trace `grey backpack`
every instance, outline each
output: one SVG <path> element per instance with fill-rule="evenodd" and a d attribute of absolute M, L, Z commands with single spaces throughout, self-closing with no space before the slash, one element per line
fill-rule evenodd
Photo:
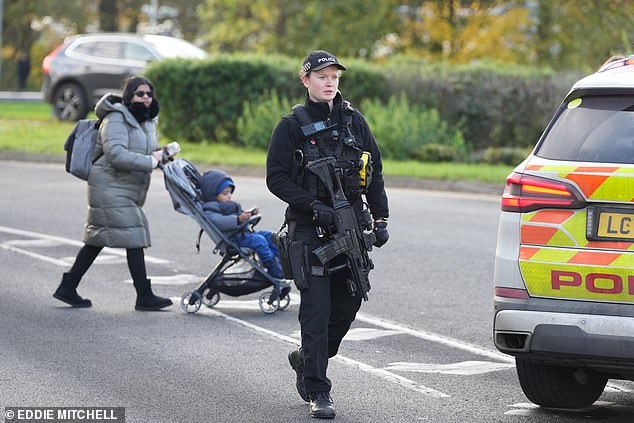
<path fill-rule="evenodd" d="M 65 168 L 67 172 L 83 180 L 87 180 L 91 168 L 93 164 L 101 155 L 93 159 L 94 150 L 96 143 L 101 121 L 98 119 L 82 119 L 77 122 L 64 144 L 64 149 L 66 152 L 66 157 Z"/>

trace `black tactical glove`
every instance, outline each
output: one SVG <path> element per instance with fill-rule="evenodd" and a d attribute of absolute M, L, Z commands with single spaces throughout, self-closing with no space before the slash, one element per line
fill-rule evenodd
<path fill-rule="evenodd" d="M 314 201 L 311 205 L 313 213 L 313 223 L 326 230 L 328 230 L 331 226 L 336 220 L 336 214 L 335 210 L 327 205 L 320 201 Z"/>
<path fill-rule="evenodd" d="M 387 228 L 387 221 L 375 221 L 373 231 L 376 237 L 376 240 L 373 245 L 379 248 L 387 242 L 389 238 L 389 234 Z"/>

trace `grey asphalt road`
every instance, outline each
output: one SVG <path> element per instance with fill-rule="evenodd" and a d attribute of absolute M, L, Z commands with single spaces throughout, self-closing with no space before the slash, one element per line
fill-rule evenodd
<path fill-rule="evenodd" d="M 185 315 L 177 306 L 160 313 L 135 312 L 133 290 L 121 251 L 105 251 L 80 285 L 79 292 L 93 300 L 93 308 L 74 311 L 50 296 L 77 251 L 85 214 L 85 184 L 65 173 L 61 164 L 37 164 L 0 161 L 0 407 L 125 407 L 127 422 L 310 422 L 306 405 L 297 395 L 286 355 L 299 340 L 296 290 L 289 308 L 267 316 L 257 308 L 257 294 L 234 298 L 223 296 L 216 307 Z M 492 279 L 499 200 L 497 196 L 388 188 L 391 210 L 389 244 L 371 253 L 377 268 L 371 272 L 371 295 L 329 369 L 338 422 L 573 422 L 597 419 L 610 422 L 634 421 L 633 384 L 614 380 L 596 405 L 580 411 L 546 410 L 529 404 L 518 385 L 512 359 L 497 352 L 492 345 Z M 192 290 L 218 260 L 210 240 L 203 237 L 199 255 L 195 247 L 199 227 L 189 218 L 174 211 L 157 170 L 145 209 L 151 223 L 153 246 L 147 250 L 148 268 L 157 292 L 177 300 L 185 292 Z M 236 199 L 245 206 L 258 205 L 264 213 L 260 228 L 277 230 L 282 222 L 283 204 L 268 193 L 261 177 L 236 176 Z"/>

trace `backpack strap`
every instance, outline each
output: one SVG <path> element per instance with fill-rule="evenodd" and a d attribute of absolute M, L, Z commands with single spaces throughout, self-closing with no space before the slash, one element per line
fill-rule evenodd
<path fill-rule="evenodd" d="M 316 188 L 314 183 L 309 183 L 307 188 L 305 178 L 311 178 L 311 176 L 306 174 L 305 165 L 319 158 L 319 148 L 316 141 L 317 136 L 327 128 L 326 121 L 313 122 L 305 106 L 300 104 L 297 104 L 292 107 L 293 114 L 299 123 L 303 136 L 299 148 L 296 143 L 296 148 L 293 159 L 294 163 L 294 168 L 293 175 L 295 180 L 300 186 L 305 186 L 310 193 L 315 196 L 317 195 Z"/>
<path fill-rule="evenodd" d="M 342 142 L 343 144 L 356 150 L 358 150 L 358 144 L 356 141 L 352 131 L 352 118 L 355 110 L 349 101 L 343 99 L 342 103 L 343 107 L 342 111 L 343 119 L 343 126 L 347 132 L 344 136 Z"/>
<path fill-rule="evenodd" d="M 96 156 L 92 161 L 93 166 L 96 163 L 99 158 L 104 155 L 103 144 L 101 144 L 98 152 Z M 103 120 L 104 119 L 100 118 L 96 120 L 93 127 L 99 131 Z M 98 143 L 97 142 L 95 146 L 96 148 Z"/>
<path fill-rule="evenodd" d="M 292 107 L 292 111 L 302 127 L 308 125 L 309 125 L 313 122 L 312 121 L 307 111 L 305 106 L 301 104 L 296 104 Z"/>

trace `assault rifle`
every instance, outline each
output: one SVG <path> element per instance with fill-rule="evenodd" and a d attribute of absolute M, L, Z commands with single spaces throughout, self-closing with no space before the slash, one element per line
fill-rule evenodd
<path fill-rule="evenodd" d="M 327 189 L 330 195 L 336 215 L 335 230 L 332 234 L 332 240 L 312 251 L 324 266 L 330 261 L 341 254 L 346 255 L 345 264 L 328 268 L 329 272 L 334 272 L 346 268 L 350 270 L 352 280 L 348 279 L 348 288 L 351 296 L 362 295 L 367 302 L 367 293 L 370 289 L 369 273 L 374 267 L 373 263 L 368 254 L 376 238 L 374 232 L 367 232 L 372 230 L 372 222 L 367 210 L 364 210 L 364 218 L 361 224 L 354 209 L 344 194 L 339 177 L 335 174 L 336 188 L 331 173 L 335 173 L 334 162 L 335 157 L 327 157 L 313 161 L 307 165 L 307 169 L 316 175 Z"/>

